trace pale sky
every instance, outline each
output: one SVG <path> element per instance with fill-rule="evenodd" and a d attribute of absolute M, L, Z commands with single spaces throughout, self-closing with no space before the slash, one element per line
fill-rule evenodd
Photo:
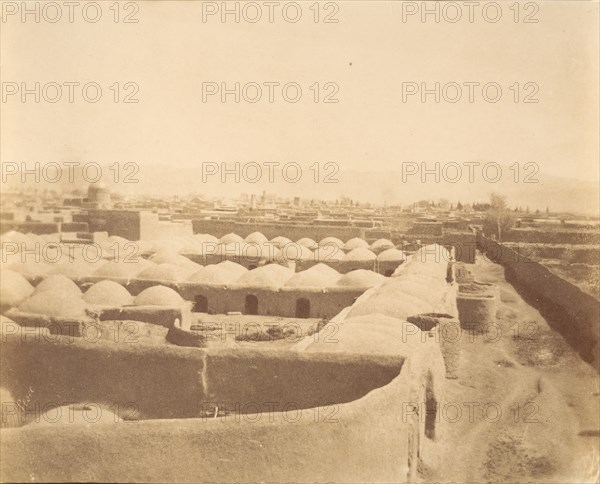
<path fill-rule="evenodd" d="M 78 11 L 72 24 L 64 17 L 56 23 L 27 21 L 21 24 L 18 15 L 6 17 L 1 25 L 2 82 L 33 83 L 98 82 L 104 91 L 98 104 L 85 103 L 76 89 L 74 104 L 68 104 L 66 87 L 59 103 L 33 102 L 32 95 L 24 105 L 16 95 L 2 104 L 1 151 L 2 162 L 120 161 L 190 167 L 200 162 L 290 161 L 336 163 L 344 170 L 393 170 L 400 162 L 493 160 L 503 164 L 534 162 L 547 174 L 589 180 L 599 179 L 598 122 L 599 93 L 598 2 L 568 1 L 538 2 L 537 23 L 514 23 L 509 2 L 501 2 L 503 17 L 496 23 L 486 22 L 477 10 L 474 22 L 420 22 L 418 14 L 402 22 L 402 2 L 338 2 L 337 23 L 313 23 L 310 2 L 301 2 L 303 17 L 295 24 L 284 21 L 277 10 L 272 25 L 264 19 L 254 24 L 245 21 L 221 23 L 216 15 L 202 23 L 202 2 L 138 2 L 137 24 L 112 22 L 111 2 L 101 2 L 103 16 L 97 24 L 85 22 Z M 504 91 L 498 103 L 486 103 L 476 88 L 474 103 L 420 102 L 417 95 L 402 103 L 402 83 L 498 82 Z M 259 103 L 220 103 L 217 95 L 202 103 L 202 82 L 247 83 L 298 82 L 304 90 L 299 103 L 283 102 L 280 89 L 275 91 L 275 103 L 267 103 L 266 87 Z M 138 104 L 113 103 L 109 85 L 132 82 L 139 84 Z M 309 87 L 316 82 L 338 84 L 337 104 L 314 103 Z M 511 84 L 537 83 L 537 104 L 514 103 Z"/>

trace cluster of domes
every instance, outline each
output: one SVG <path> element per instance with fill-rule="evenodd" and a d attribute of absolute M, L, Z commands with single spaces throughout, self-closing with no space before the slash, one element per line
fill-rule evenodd
<path fill-rule="evenodd" d="M 50 275 L 43 279 L 35 288 L 19 274 L 8 271 L 3 271 L 3 278 L 7 275 L 12 287 L 12 292 L 5 292 L 3 283 L 2 298 L 3 304 L 18 308 L 19 312 L 43 315 L 52 317 L 75 318 L 83 318 L 88 314 L 87 310 L 97 307 L 121 307 L 133 305 L 140 306 L 159 306 L 180 307 L 184 302 L 180 295 L 172 289 L 162 285 L 152 286 L 144 290 L 134 297 L 119 283 L 109 280 L 100 281 L 92 285 L 83 293 L 75 283 L 64 275 Z"/>
<path fill-rule="evenodd" d="M 276 288 L 280 287 L 297 288 L 317 288 L 322 289 L 336 287 L 368 288 L 379 284 L 384 281 L 385 277 L 372 271 L 361 269 L 352 271 L 346 274 L 341 274 L 333 268 L 323 263 L 319 263 L 303 271 L 296 272 L 286 267 L 276 264 L 268 264 L 249 271 L 239 264 L 229 261 L 225 261 L 218 264 L 210 265 L 204 267 L 190 277 L 186 282 L 217 286 L 228 285 L 238 287 L 261 288 Z"/>
<path fill-rule="evenodd" d="M 456 310 L 454 298 L 443 299 L 448 292 L 447 275 L 447 263 L 449 256 L 446 249 L 438 245 L 422 247 L 404 264 L 397 271 L 397 277 L 388 278 L 386 283 L 379 288 L 376 293 L 359 303 L 354 305 L 348 317 L 373 314 L 378 313 L 403 320 L 410 316 L 425 313 L 447 313 L 454 314 Z"/>
<path fill-rule="evenodd" d="M 68 251 L 62 248 L 58 234 L 43 235 L 27 234 L 12 231 L 1 235 L 2 242 L 16 244 L 16 254 L 4 254 L 2 268 L 3 282 L 0 294 L 0 304 L 4 307 L 15 307 L 36 296 L 33 302 L 29 301 L 26 308 L 42 306 L 48 297 L 39 295 L 47 290 L 52 294 L 61 294 L 55 300 L 73 308 L 70 313 L 81 312 L 79 301 L 68 305 L 68 300 L 76 299 L 84 304 L 109 304 L 123 305 L 131 303 L 132 297 L 121 284 L 135 279 L 169 283 L 185 282 L 210 285 L 240 285 L 250 287 L 371 287 L 380 283 L 380 274 L 362 269 L 357 269 L 343 276 L 334 269 L 325 265 L 339 262 L 358 263 L 379 261 L 400 263 L 406 261 L 406 254 L 396 248 L 390 240 L 380 239 L 370 244 L 357 236 L 345 242 L 335 237 L 326 237 L 318 242 L 306 236 L 295 242 L 281 235 L 270 240 L 263 234 L 256 231 L 244 238 L 232 232 L 220 238 L 207 234 L 198 234 L 166 240 L 142 241 L 132 242 L 118 236 L 107 237 L 98 242 L 102 256 L 92 260 L 85 256 L 86 245 L 70 245 Z M 206 253 L 256 258 L 258 267 L 249 271 L 241 265 L 229 260 L 204 266 L 194 262 L 182 254 L 202 254 Z M 282 259 L 299 262 L 318 262 L 314 267 L 297 273 L 276 263 Z M 84 296 L 72 280 L 86 280 L 99 280 L 102 286 L 92 286 Z M 39 255 L 26 253 L 37 245 L 44 245 L 47 256 L 57 256 L 55 261 L 39 260 Z M 55 302 L 48 305 L 48 314 L 59 304 Z M 44 279 L 35 289 L 31 283 Z"/>

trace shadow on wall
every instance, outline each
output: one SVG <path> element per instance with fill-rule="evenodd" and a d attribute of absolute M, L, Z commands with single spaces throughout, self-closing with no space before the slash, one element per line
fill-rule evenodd
<path fill-rule="evenodd" d="M 523 256 L 512 250 L 478 234 L 478 247 L 492 260 L 504 266 L 506 280 L 511 283 L 523 298 L 540 312 L 552 328 L 561 334 L 564 338 L 582 358 L 600 372 L 599 337 L 600 302 L 574 285 L 558 276 L 539 263 Z"/>
<path fill-rule="evenodd" d="M 216 407 L 235 412 L 235 405 L 245 405 L 248 413 L 289 410 L 350 402 L 358 399 L 375 389 L 386 385 L 400 374 L 405 360 L 400 356 L 356 355 L 323 353 L 319 354 L 305 354 L 287 351 L 261 351 L 244 348 L 209 350 L 165 346 L 117 345 L 106 342 L 91 343 L 81 338 L 55 337 L 51 339 L 21 339 L 20 335 L 9 335 L 3 339 L 1 356 L 2 384 L 17 401 L 28 401 L 41 407 L 54 402 L 99 402 L 110 404 L 135 403 L 138 419 L 186 418 L 201 417 Z"/>

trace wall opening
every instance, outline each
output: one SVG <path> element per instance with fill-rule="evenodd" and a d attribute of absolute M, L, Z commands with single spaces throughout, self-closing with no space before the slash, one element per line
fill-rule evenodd
<path fill-rule="evenodd" d="M 298 318 L 309 318 L 311 309 L 309 300 L 304 298 L 301 298 L 296 301 L 296 312 L 295 316 Z"/>
<path fill-rule="evenodd" d="M 258 298 L 254 295 L 247 295 L 245 299 L 245 314 L 252 315 L 258 315 Z"/>
<path fill-rule="evenodd" d="M 196 295 L 195 298 L 195 304 L 193 310 L 193 312 L 207 313 L 208 311 L 208 298 L 202 295 Z"/>

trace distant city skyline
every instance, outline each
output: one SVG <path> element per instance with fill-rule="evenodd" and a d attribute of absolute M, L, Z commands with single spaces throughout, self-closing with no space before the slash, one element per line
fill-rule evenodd
<path fill-rule="evenodd" d="M 202 2 L 150 2 L 141 4 L 136 24 L 75 22 L 58 25 L 46 22 L 3 23 L 2 62 L 3 82 L 24 83 L 26 89 L 52 82 L 97 82 L 104 90 L 98 104 L 83 101 L 35 102 L 32 94 L 24 104 L 18 95 L 8 97 L 1 114 L 1 157 L 4 162 L 58 162 L 69 160 L 106 164 L 131 162 L 161 166 L 166 170 L 193 169 L 201 162 L 289 161 L 335 163 L 344 171 L 394 171 L 399 160 L 419 162 L 492 159 L 504 164 L 534 162 L 548 175 L 587 180 L 599 180 L 598 113 L 599 62 L 596 29 L 598 2 L 544 2 L 537 15 L 538 23 L 516 23 L 506 14 L 499 23 L 422 23 L 414 16 L 403 22 L 401 2 L 341 2 L 336 23 L 299 22 L 221 23 L 216 16 L 202 23 Z M 214 95 L 203 101 L 202 83 L 235 83 L 296 82 L 303 87 L 303 98 L 295 104 L 283 100 L 234 103 L 231 95 L 224 104 Z M 402 83 L 460 84 L 471 82 L 500 84 L 503 96 L 498 103 L 484 102 L 478 89 L 475 102 L 434 102 L 432 95 L 423 104 L 417 95 L 402 99 Z M 323 103 L 327 82 L 337 85 L 336 103 Z M 134 91 L 123 86 L 129 82 L 137 84 L 136 103 L 121 102 Z M 535 85 L 537 103 L 523 103 L 524 97 L 535 90 L 524 87 L 527 82 Z M 166 36 L 155 36 L 165 22 L 179 26 Z M 313 102 L 316 81 L 321 95 L 318 103 Z M 413 42 L 424 35 L 429 42 Z M 113 98 L 117 91 L 121 96 L 116 104 Z"/>

